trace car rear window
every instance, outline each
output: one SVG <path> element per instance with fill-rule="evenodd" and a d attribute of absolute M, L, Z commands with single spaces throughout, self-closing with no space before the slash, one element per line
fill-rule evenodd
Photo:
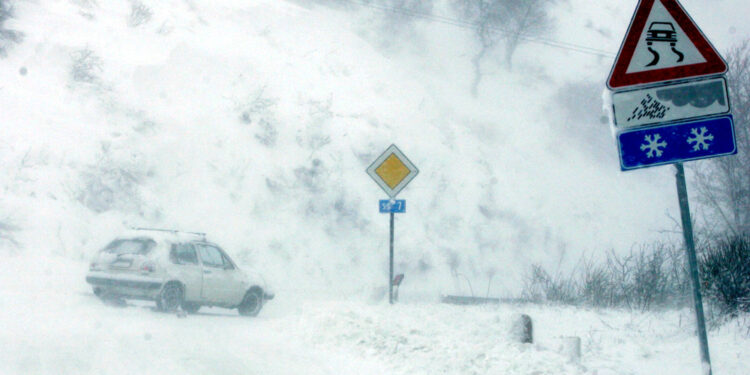
<path fill-rule="evenodd" d="M 173 263 L 178 264 L 193 264 L 197 265 L 198 261 L 195 250 L 192 244 L 188 243 L 181 243 L 177 244 L 173 244 L 170 253 L 170 259 Z"/>
<path fill-rule="evenodd" d="M 146 255 L 155 247 L 156 243 L 153 239 L 147 238 L 134 238 L 130 239 L 118 239 L 113 241 L 101 251 L 114 254 L 135 254 Z"/>

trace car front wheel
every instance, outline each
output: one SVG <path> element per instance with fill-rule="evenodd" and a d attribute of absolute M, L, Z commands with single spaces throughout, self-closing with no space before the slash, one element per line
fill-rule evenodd
<path fill-rule="evenodd" d="M 181 286 L 175 282 L 171 282 L 164 286 L 157 300 L 157 308 L 162 311 L 169 312 L 173 312 L 177 310 L 182 304 L 183 298 L 183 294 Z"/>
<path fill-rule="evenodd" d="M 263 294 L 261 290 L 257 288 L 254 288 L 247 292 L 241 304 L 238 308 L 239 314 L 245 316 L 250 316 L 252 317 L 257 316 L 261 309 L 263 304 Z"/>

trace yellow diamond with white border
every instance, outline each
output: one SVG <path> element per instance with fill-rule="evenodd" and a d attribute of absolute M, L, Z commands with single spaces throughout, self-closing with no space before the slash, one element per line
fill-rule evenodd
<path fill-rule="evenodd" d="M 403 189 L 414 179 L 419 172 L 418 168 L 398 149 L 395 144 L 391 144 L 365 171 L 391 199 L 395 198 L 399 193 Z"/>
<path fill-rule="evenodd" d="M 411 171 L 409 169 L 395 154 L 392 154 L 374 171 L 392 190 L 407 177 Z"/>

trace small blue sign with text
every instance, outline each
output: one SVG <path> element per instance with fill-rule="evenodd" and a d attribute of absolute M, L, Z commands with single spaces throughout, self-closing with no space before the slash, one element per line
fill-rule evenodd
<path fill-rule="evenodd" d="M 405 213 L 406 203 L 405 205 L 405 200 L 380 200 L 379 203 L 380 213 Z"/>

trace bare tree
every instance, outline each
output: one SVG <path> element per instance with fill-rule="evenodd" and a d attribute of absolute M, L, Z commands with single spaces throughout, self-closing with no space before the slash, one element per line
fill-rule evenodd
<path fill-rule="evenodd" d="M 552 18 L 547 14 L 546 9 L 555 0 L 454 0 L 453 4 L 462 18 L 473 25 L 477 39 L 480 45 L 479 50 L 472 59 L 474 70 L 474 77 L 471 90 L 473 95 L 477 95 L 479 85 L 483 77 L 482 61 L 504 40 L 504 55 L 506 66 L 510 71 L 512 67 L 512 58 L 519 45 L 530 38 L 536 37 L 549 31 L 552 27 Z"/>
<path fill-rule="evenodd" d="M 360 35 L 366 38 L 381 49 L 393 51 L 402 47 L 411 48 L 421 45 L 420 36 L 416 26 L 420 20 L 432 20 L 432 11 L 436 0 L 292 0 L 305 7 L 322 6 L 354 13 L 359 12 Z M 408 44 L 404 45 L 405 40 Z"/>
<path fill-rule="evenodd" d="M 522 41 L 545 34 L 551 31 L 553 22 L 552 18 L 547 13 L 546 8 L 552 4 L 554 0 L 506 0 L 507 17 L 505 21 L 506 36 L 505 41 L 505 58 L 508 69 L 512 68 L 512 57 L 516 50 Z"/>
<path fill-rule="evenodd" d="M 380 10 L 386 14 L 389 21 L 384 24 L 393 26 L 392 31 L 396 31 L 406 25 L 411 25 L 416 20 L 432 14 L 434 4 L 434 0 L 358 0 L 362 3 L 370 5 L 376 9 Z"/>
<path fill-rule="evenodd" d="M 696 163 L 692 167 L 699 203 L 704 207 L 706 224 L 714 224 L 713 231 L 727 231 L 734 235 L 750 233 L 750 72 L 750 38 L 731 48 L 727 55 L 728 70 L 727 79 L 735 123 L 735 129 L 738 151 L 737 155 L 719 158 Z"/>
<path fill-rule="evenodd" d="M 403 22 L 403 19 L 412 20 L 417 16 L 422 16 L 430 13 L 433 7 L 434 0 L 291 0 L 305 6 L 316 5 L 321 5 L 333 8 L 352 10 L 366 7 L 381 11 L 388 14 L 388 17 L 393 19 L 397 22 Z"/>
<path fill-rule="evenodd" d="M 478 93 L 478 87 L 483 76 L 482 69 L 482 62 L 489 52 L 491 52 L 498 44 L 502 37 L 498 30 L 503 22 L 503 9 L 502 5 L 503 0 L 494 0 L 490 1 L 480 0 L 458 0 L 456 5 L 460 12 L 462 17 L 468 20 L 474 24 L 476 36 L 480 45 L 479 50 L 472 59 L 474 71 L 474 76 L 471 88 L 472 95 L 476 97 Z"/>
<path fill-rule="evenodd" d="M 13 43 L 17 43 L 22 40 L 23 34 L 17 31 L 5 28 L 5 22 L 13 16 L 13 8 L 11 4 L 8 0 L 0 0 L 0 57 L 5 57 L 7 53 L 7 48 Z"/>

